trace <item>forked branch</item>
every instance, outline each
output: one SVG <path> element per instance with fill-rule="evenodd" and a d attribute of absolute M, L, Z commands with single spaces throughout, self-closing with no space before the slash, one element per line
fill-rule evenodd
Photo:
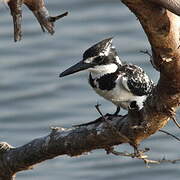
<path fill-rule="evenodd" d="M 16 172 L 27 169 L 33 165 L 56 156 L 66 154 L 70 156 L 82 155 L 83 153 L 102 148 L 106 150 L 112 146 L 124 143 L 128 143 L 137 149 L 141 141 L 147 138 L 158 131 L 165 126 L 172 117 L 174 117 L 176 110 L 180 103 L 180 51 L 179 44 L 180 46 L 179 26 L 177 26 L 179 17 L 171 12 L 165 9 L 166 6 L 149 1 L 141 0 L 121 0 L 138 18 L 147 36 L 152 48 L 152 60 L 155 67 L 160 73 L 160 78 L 157 85 L 154 89 L 152 95 L 148 97 L 141 111 L 129 111 L 127 117 L 117 116 L 105 116 L 88 125 L 80 126 L 70 129 L 58 128 L 54 128 L 51 134 L 45 137 L 37 139 L 19 148 L 13 148 L 11 147 L 3 149 L 0 153 L 0 177 L 4 177 L 5 180 L 13 176 Z M 42 10 L 42 13 L 37 14 L 38 10 L 29 5 L 35 0 L 23 2 L 40 17 L 44 13 L 46 20 L 39 21 L 43 30 L 46 29 L 50 32 L 52 32 L 51 26 L 47 25 L 47 17 L 45 11 Z M 147 158 L 143 156 L 138 156 L 138 152 L 136 157 L 148 162 Z M 48 22 L 57 19 L 55 18 L 49 18 Z M 37 0 L 36 2 L 42 2 Z M 111 153 L 115 153 L 113 150 Z M 159 1 L 164 2 L 165 0 Z"/>
<path fill-rule="evenodd" d="M 0 179 L 7 180 L 14 178 L 16 173 L 20 171 L 25 170 L 32 169 L 32 166 L 45 160 L 53 158 L 60 155 L 77 156 L 91 151 L 95 149 L 104 149 L 108 152 L 120 156 L 128 156 L 133 158 L 137 158 L 143 160 L 147 165 L 150 163 L 154 163 L 158 164 L 161 161 L 150 160 L 144 153 L 150 149 L 145 149 L 145 151 L 140 150 L 134 153 L 118 152 L 114 150 L 112 146 L 117 145 L 124 143 L 128 143 L 133 144 L 133 140 L 128 132 L 124 132 L 129 129 L 135 132 L 134 125 L 138 130 L 138 128 L 142 129 L 142 127 L 137 124 L 132 125 L 128 124 L 129 121 L 128 116 L 124 117 L 120 116 L 110 116 L 106 115 L 98 119 L 91 124 L 78 127 L 70 128 L 53 127 L 51 133 L 47 136 L 36 139 L 23 146 L 15 148 L 11 146 L 4 142 L 0 142 Z M 180 161 L 178 160 L 174 160 L 173 162 Z M 105 117 L 106 121 L 103 121 Z"/>
<path fill-rule="evenodd" d="M 27 6 L 33 13 L 37 19 L 44 33 L 47 30 L 50 34 L 54 34 L 55 30 L 54 29 L 54 22 L 64 17 L 65 16 L 67 16 L 68 12 L 66 12 L 57 16 L 50 16 L 48 11 L 45 5 L 44 0 L 9 0 L 8 3 L 9 9 L 10 7 L 11 14 L 13 18 L 14 30 L 14 41 L 20 41 L 22 37 L 21 23 L 22 19 L 22 12 L 21 8 L 23 4 L 27 5 Z"/>

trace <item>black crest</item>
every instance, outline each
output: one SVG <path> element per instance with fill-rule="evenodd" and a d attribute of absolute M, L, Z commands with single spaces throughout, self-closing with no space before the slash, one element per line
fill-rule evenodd
<path fill-rule="evenodd" d="M 107 51 L 107 49 L 112 48 L 112 40 L 114 39 L 110 38 L 106 38 L 108 39 L 105 39 L 99 42 L 91 47 L 85 51 L 83 55 L 83 59 L 86 59 L 91 57 L 98 56 L 102 53 Z"/>

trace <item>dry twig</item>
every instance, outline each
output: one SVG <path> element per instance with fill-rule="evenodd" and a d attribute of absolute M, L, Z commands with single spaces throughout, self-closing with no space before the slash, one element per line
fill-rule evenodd
<path fill-rule="evenodd" d="M 136 153 L 121 152 L 115 151 L 113 147 L 112 147 L 107 150 L 109 155 L 109 153 L 111 153 L 117 156 L 124 156 L 128 157 L 135 158 L 142 160 L 143 160 L 146 166 L 147 167 L 151 167 L 148 165 L 153 164 L 168 163 L 175 163 L 180 161 L 180 159 L 170 160 L 164 158 L 160 160 L 155 160 L 149 159 L 147 155 L 143 154 L 148 151 L 150 150 L 147 148 L 144 150 L 139 150 L 139 153 L 138 154 Z"/>
<path fill-rule="evenodd" d="M 27 6 L 33 13 L 37 19 L 44 33 L 47 30 L 50 34 L 54 34 L 55 30 L 54 29 L 54 22 L 68 15 L 68 12 L 66 12 L 57 16 L 50 16 L 48 11 L 46 7 L 45 6 L 44 0 L 9 0 L 8 5 L 10 9 L 12 17 L 13 17 L 14 31 L 14 41 L 20 41 L 22 37 L 21 23 L 22 19 L 22 12 L 21 8 L 23 4 L 27 5 Z"/>
<path fill-rule="evenodd" d="M 179 138 L 176 136 L 164 130 L 160 130 L 158 131 L 166 134 L 174 138 L 179 141 L 180 141 L 180 138 Z"/>

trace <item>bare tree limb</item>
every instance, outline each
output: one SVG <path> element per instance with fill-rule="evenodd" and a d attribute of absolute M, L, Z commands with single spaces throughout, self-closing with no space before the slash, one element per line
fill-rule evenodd
<path fill-rule="evenodd" d="M 160 5 L 162 7 L 167 9 L 173 13 L 180 16 L 180 1 L 178 0 L 157 0 L 159 1 L 155 0 L 147 0 L 149 1 L 158 4 L 156 5 Z"/>
<path fill-rule="evenodd" d="M 180 161 L 180 159 L 170 160 L 168 160 L 165 158 L 158 160 L 154 160 L 148 159 L 148 156 L 143 154 L 145 153 L 143 152 L 145 152 L 149 151 L 145 149 L 144 151 L 140 151 L 140 154 L 137 154 L 125 152 L 119 152 L 114 150 L 114 148 L 110 148 L 112 149 L 109 149 L 108 153 L 111 153 L 117 156 L 124 156 L 128 157 L 135 158 L 142 160 L 143 160 L 146 166 L 147 167 L 151 167 L 148 165 L 152 164 L 156 164 L 167 163 L 173 163 L 173 164 Z"/>
<path fill-rule="evenodd" d="M 60 15 L 52 17 L 53 16 L 50 16 L 48 11 L 45 6 L 44 0 L 24 0 L 24 4 L 27 5 L 28 8 L 33 12 L 39 23 L 40 24 L 43 31 L 44 32 L 45 32 L 45 28 L 50 34 L 54 34 L 54 22 L 67 15 L 69 13 L 67 12 L 66 12 Z"/>
<path fill-rule="evenodd" d="M 14 41 L 20 41 L 22 37 L 21 25 L 22 17 L 22 12 L 21 8 L 24 3 L 33 13 L 37 19 L 44 33 L 47 30 L 49 33 L 53 35 L 55 31 L 54 28 L 54 22 L 64 17 L 65 16 L 67 16 L 68 12 L 66 12 L 57 16 L 50 16 L 48 11 L 45 6 L 44 0 L 8 0 L 8 5 L 10 9 L 12 17 L 13 17 L 14 29 Z"/>
<path fill-rule="evenodd" d="M 39 163 L 47 159 L 50 159 L 59 155 L 64 155 L 75 156 L 80 155 L 86 152 L 88 152 L 94 149 L 105 148 L 115 145 L 120 144 L 127 141 L 124 137 L 120 137 L 118 133 L 111 128 L 109 128 L 109 124 L 117 129 L 121 128 L 121 126 L 125 120 L 121 120 L 121 117 L 111 117 L 105 116 L 108 122 L 108 124 L 101 118 L 95 123 L 90 125 L 69 129 L 63 128 L 57 127 L 59 128 L 53 128 L 51 133 L 47 136 L 40 138 L 36 139 L 25 145 L 21 147 L 15 148 L 12 147 L 6 143 L 2 142 L 0 150 L 0 177 L 4 177 L 4 180 L 6 180 L 5 175 L 14 176 L 16 172 L 29 169 L 35 164 Z"/>
<path fill-rule="evenodd" d="M 159 164 L 160 161 L 153 160 L 149 160 L 147 156 L 142 153 L 149 151 L 146 148 L 145 151 L 139 151 L 139 154 L 131 153 L 121 153 L 113 150 L 112 146 L 124 143 L 133 143 L 128 138 L 124 138 L 125 134 L 122 136 L 109 126 L 116 127 L 116 130 L 120 130 L 123 128 L 124 124 L 128 122 L 128 117 L 124 118 L 120 116 L 103 116 L 107 119 L 104 121 L 103 117 L 99 118 L 95 123 L 89 125 L 73 128 L 62 128 L 58 127 L 52 128 L 52 132 L 48 135 L 34 140 L 23 146 L 15 148 L 4 142 L 0 142 L 0 179 L 7 180 L 14 178 L 16 173 L 20 171 L 25 170 L 32 169 L 32 166 L 45 160 L 53 158 L 59 155 L 78 156 L 91 151 L 95 149 L 104 149 L 113 154 L 123 156 L 127 156 L 135 158 L 142 159 L 146 164 L 153 163 Z M 129 128 L 133 128 L 134 125 L 129 125 Z M 140 127 L 138 124 L 136 128 Z M 168 159 L 167 162 L 171 162 Z"/>
<path fill-rule="evenodd" d="M 52 133 L 45 137 L 33 140 L 33 141 L 19 148 L 12 148 L 6 144 L 5 148 L 1 148 L 0 157 L 0 176 L 6 180 L 11 179 L 18 171 L 25 170 L 38 163 L 57 156 L 66 154 L 70 156 L 80 155 L 95 149 L 103 148 L 107 150 L 112 146 L 124 143 L 128 143 L 137 149 L 140 142 L 147 138 L 158 131 L 166 125 L 170 119 L 174 117 L 176 110 L 180 103 L 180 51 L 179 46 L 180 42 L 178 20 L 179 22 L 179 17 L 165 9 L 163 9 L 150 1 L 140 0 L 121 0 L 138 18 L 146 34 L 151 45 L 152 51 L 153 63 L 158 71 L 160 72 L 160 78 L 158 84 L 154 89 L 152 95 L 148 97 L 144 105 L 144 108 L 139 111 L 136 110 L 128 112 L 128 115 L 124 117 L 120 116 L 105 116 L 89 124 L 70 129 L 58 128 L 53 129 Z M 136 156 L 149 163 L 148 158 L 139 155 L 137 150 Z M 42 24 L 42 28 L 47 28 L 46 25 Z M 4 147 L 3 142 L 1 147 Z"/>
<path fill-rule="evenodd" d="M 22 37 L 21 25 L 22 17 L 22 12 L 21 8 L 22 4 L 22 0 L 10 0 L 8 3 L 9 9 L 10 7 L 11 14 L 13 18 L 14 30 L 14 39 L 15 43 L 16 41 L 20 41 Z"/>

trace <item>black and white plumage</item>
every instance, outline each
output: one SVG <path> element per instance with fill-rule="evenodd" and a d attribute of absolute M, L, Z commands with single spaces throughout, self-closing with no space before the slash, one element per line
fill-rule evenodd
<path fill-rule="evenodd" d="M 135 65 L 129 64 L 123 64 L 118 56 L 115 48 L 112 44 L 112 38 L 108 38 L 96 44 L 85 51 L 83 55 L 83 60 L 61 73 L 60 76 L 61 77 L 83 70 L 89 70 L 89 82 L 91 86 L 96 92 L 98 94 L 106 99 L 110 101 L 118 107 L 116 114 L 119 112 L 119 106 L 127 110 L 135 105 L 140 109 L 143 107 L 143 103 L 148 95 L 151 93 L 153 87 L 153 83 L 147 75 L 143 70 L 143 69 Z"/>

